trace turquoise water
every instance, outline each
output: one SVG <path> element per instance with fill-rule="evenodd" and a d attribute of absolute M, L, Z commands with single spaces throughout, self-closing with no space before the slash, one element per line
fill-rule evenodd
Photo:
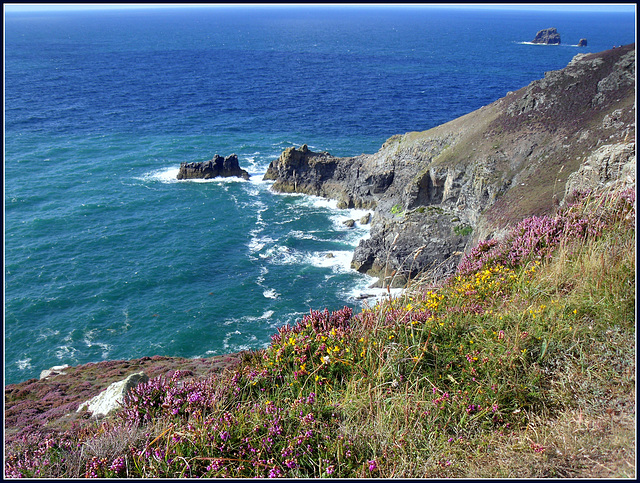
<path fill-rule="evenodd" d="M 266 346 L 278 326 L 294 322 L 311 309 L 358 307 L 372 280 L 350 269 L 351 251 L 367 233 L 366 225 L 348 229 L 341 223 L 348 218 L 358 219 L 366 212 L 336 209 L 335 203 L 313 197 L 275 194 L 261 176 L 286 147 L 303 145 L 344 156 L 375 152 L 389 136 L 413 130 L 425 130 L 483 106 L 568 63 L 578 52 L 592 52 L 635 41 L 634 15 L 456 12 L 428 9 L 325 8 L 231 9 L 5 14 L 5 381 L 9 383 L 29 379 L 50 366 L 155 355 L 201 357 Z M 215 153 L 226 156 L 235 152 L 251 180 L 176 181 L 179 163 L 211 159 Z M 556 26 L 567 44 L 558 47 L 527 45 L 538 29 Z M 575 47 L 580 37 L 588 37 L 588 49 Z"/>

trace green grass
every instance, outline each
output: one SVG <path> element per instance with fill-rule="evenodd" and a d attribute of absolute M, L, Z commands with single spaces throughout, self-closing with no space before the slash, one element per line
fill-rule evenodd
<path fill-rule="evenodd" d="M 234 371 L 207 379 L 155 379 L 137 388 L 126 408 L 109 421 L 49 438 L 35 434 L 7 449 L 7 476 L 189 477 L 258 477 L 281 476 L 293 478 L 344 477 L 421 478 L 450 477 L 478 478 L 585 477 L 635 477 L 635 201 L 629 194 L 587 198 L 559 215 L 566 224 L 541 223 L 488 250 L 482 248 L 468 255 L 464 270 L 435 288 L 417 280 L 398 297 L 354 313 L 349 309 L 312 311 L 294 326 L 280 328 L 269 348 L 249 353 Z M 557 239 L 538 230 L 564 225 Z"/>

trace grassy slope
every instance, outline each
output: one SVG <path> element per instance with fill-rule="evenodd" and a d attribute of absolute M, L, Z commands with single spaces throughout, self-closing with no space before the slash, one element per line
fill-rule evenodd
<path fill-rule="evenodd" d="M 555 217 L 525 219 L 503 243 L 482 243 L 468 255 L 454 278 L 436 288 L 418 280 L 402 296 L 353 315 L 349 309 L 309 313 L 296 326 L 281 328 L 268 349 L 249 354 L 233 371 L 204 378 L 158 378 L 138 387 L 124 411 L 105 423 L 86 423 L 55 437 L 26 430 L 7 447 L 6 476 L 96 476 L 161 477 L 191 476 L 384 477 L 635 477 L 635 193 L 628 192 L 611 197 L 589 197 Z"/>

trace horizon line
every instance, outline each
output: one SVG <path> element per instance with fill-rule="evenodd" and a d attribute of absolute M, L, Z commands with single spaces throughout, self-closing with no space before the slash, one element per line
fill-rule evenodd
<path fill-rule="evenodd" d="M 53 12 L 79 11 L 151 9 L 196 8 L 249 8 L 262 7 L 281 8 L 285 7 L 296 8 L 332 7 L 337 8 L 352 7 L 365 8 L 369 7 L 388 8 L 445 8 L 469 10 L 477 9 L 482 10 L 504 10 L 557 12 L 562 11 L 634 13 L 636 13 L 636 3 L 573 4 L 502 4 L 488 3 L 482 4 L 468 3 L 460 4 L 438 3 L 409 3 L 385 4 L 373 3 L 369 4 L 349 3 L 344 4 L 326 3 L 266 3 L 186 3 L 182 4 L 170 3 L 144 4 L 120 3 L 73 4 L 65 3 L 54 4 L 42 3 L 4 3 L 3 8 L 4 13 Z"/>

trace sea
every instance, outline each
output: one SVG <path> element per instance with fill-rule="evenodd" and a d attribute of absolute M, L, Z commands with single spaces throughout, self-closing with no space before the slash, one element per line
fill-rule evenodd
<path fill-rule="evenodd" d="M 5 12 L 4 117 L 4 384 L 26 381 L 49 367 L 156 355 L 198 358 L 266 347 L 279 326 L 297 323 L 308 311 L 373 305 L 385 292 L 368 288 L 374 280 L 349 268 L 353 250 L 369 231 L 359 220 L 367 211 L 338 209 L 334 201 L 310 196 L 275 193 L 262 175 L 285 148 L 307 144 L 310 149 L 344 157 L 375 152 L 392 135 L 426 130 L 480 108 L 568 64 L 574 56 L 635 42 L 635 13 L 486 9 L 423 5 L 383 6 L 289 5 L 284 4 L 61 11 Z M 236 153 L 251 179 L 176 180 L 180 163 L 207 160 Z M 557 27 L 563 44 L 554 46 L 531 44 L 538 29 Z M 350 218 L 357 221 L 352 229 L 342 223 Z M 577 47 L 580 38 L 587 38 L 588 47 Z"/>

